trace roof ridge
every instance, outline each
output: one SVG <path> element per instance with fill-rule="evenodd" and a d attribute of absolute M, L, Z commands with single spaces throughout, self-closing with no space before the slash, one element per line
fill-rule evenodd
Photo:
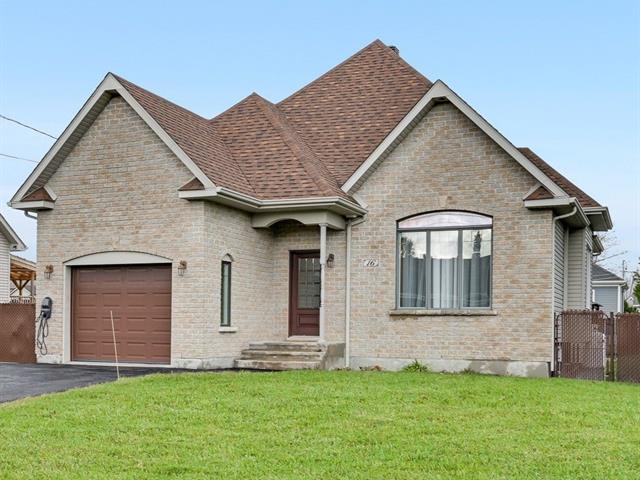
<path fill-rule="evenodd" d="M 279 110 L 275 104 L 254 93 L 252 95 L 259 107 L 263 112 L 268 121 L 274 126 L 289 149 L 298 160 L 304 169 L 321 191 L 334 194 L 339 187 L 335 179 L 329 172 L 324 165 L 317 157 L 313 151 L 297 133 L 287 120 L 285 115 Z M 333 184 L 328 179 L 329 177 L 335 183 Z"/>
<path fill-rule="evenodd" d="M 350 56 L 310 82 L 306 84 L 299 89 L 277 103 L 280 104 L 295 97 L 306 90 L 338 69 L 344 65 L 360 55 L 373 46 L 376 45 L 386 46 L 381 40 L 376 39 L 365 46 L 355 53 Z"/>
<path fill-rule="evenodd" d="M 398 60 L 406 67 L 420 80 L 427 86 L 429 87 L 434 84 L 430 79 L 423 74 L 401 57 L 399 53 L 395 52 L 388 46 L 378 39 L 376 40 L 380 45 L 384 47 L 384 51 L 389 55 L 390 55 L 396 60 Z"/>

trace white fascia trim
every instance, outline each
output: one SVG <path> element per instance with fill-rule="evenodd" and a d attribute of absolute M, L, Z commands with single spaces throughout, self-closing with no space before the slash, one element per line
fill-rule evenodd
<path fill-rule="evenodd" d="M 534 209 L 539 208 L 549 208 L 561 206 L 570 206 L 579 203 L 575 197 L 568 197 L 564 197 L 549 199 L 525 200 L 524 203 L 525 207 Z"/>
<path fill-rule="evenodd" d="M 50 201 L 45 201 L 40 201 L 14 202 L 9 202 L 8 205 L 14 209 L 30 211 L 46 210 L 50 210 L 54 208 L 55 203 Z"/>
<path fill-rule="evenodd" d="M 454 105 L 522 166 L 535 178 L 551 192 L 556 196 L 567 196 L 563 190 L 537 167 L 496 129 L 490 124 L 442 81 L 438 79 L 427 92 L 382 142 L 349 178 L 342 186 L 342 190 L 348 193 L 360 180 L 366 173 L 379 159 L 402 133 L 421 113 L 425 109 L 430 107 L 436 99 L 446 99 Z"/>
<path fill-rule="evenodd" d="M 54 191 L 47 185 L 43 185 L 45 186 L 43 187 L 50 197 L 53 202 L 55 202 L 57 199 L 58 198 Z"/>
<path fill-rule="evenodd" d="M 587 215 L 602 215 L 604 221 L 609 230 L 613 228 L 613 224 L 608 207 L 604 206 L 599 207 L 585 207 L 584 210 Z"/>
<path fill-rule="evenodd" d="M 173 140 L 126 90 L 110 72 L 106 76 L 63 132 L 12 198 L 9 205 L 15 208 L 25 208 L 16 206 L 37 179 L 45 170 L 87 115 L 104 94 L 111 91 L 116 91 L 138 114 L 168 147 L 203 184 L 207 188 L 216 188 L 213 183 L 195 164 Z"/>
<path fill-rule="evenodd" d="M 523 202 L 525 207 L 531 209 L 543 209 L 566 206 L 567 207 L 576 207 L 576 211 L 574 215 L 577 215 L 584 226 L 590 225 L 590 222 L 584 210 L 577 199 L 574 197 L 562 197 L 564 198 L 559 198 L 535 200 L 527 200 Z"/>
<path fill-rule="evenodd" d="M 622 285 L 626 285 L 626 281 L 622 280 L 592 280 L 592 287 L 608 287 Z"/>
<path fill-rule="evenodd" d="M 0 213 L 0 229 L 9 242 L 9 246 L 11 251 L 23 251 L 27 249 L 26 245 L 11 226 Z"/>
<path fill-rule="evenodd" d="M 179 198 L 184 199 L 209 199 L 217 196 L 219 191 L 215 188 L 209 188 L 207 189 L 178 191 Z"/>
<path fill-rule="evenodd" d="M 318 208 L 334 206 L 338 206 L 350 211 L 358 215 L 367 214 L 367 210 L 358 205 L 339 197 L 319 197 L 297 198 L 289 198 L 261 200 L 251 196 L 222 187 L 218 187 L 214 189 L 208 189 L 188 191 L 179 191 L 179 198 L 188 199 L 214 199 L 216 198 L 228 200 L 244 207 L 252 211 L 266 211 L 285 208 L 297 209 L 312 208 Z"/>

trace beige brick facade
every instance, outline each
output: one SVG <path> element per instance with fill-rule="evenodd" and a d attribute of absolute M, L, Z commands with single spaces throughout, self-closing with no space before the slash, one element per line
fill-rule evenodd
<path fill-rule="evenodd" d="M 410 359 L 465 361 L 476 360 L 540 362 L 551 361 L 552 341 L 551 302 L 552 232 L 551 212 L 533 212 L 523 208 L 522 197 L 536 182 L 530 175 L 455 108 L 447 104 L 436 106 L 357 191 L 369 210 L 367 221 L 353 228 L 352 277 L 352 355 L 357 362 L 401 362 Z M 177 189 L 192 178 L 192 174 L 119 96 L 110 102 L 47 184 L 58 196 L 54 209 L 38 214 L 38 278 L 43 278 L 44 265 L 54 265 L 52 279 L 39 281 L 38 297 L 52 296 L 54 305 L 47 361 L 68 361 L 68 327 L 65 323 L 65 261 L 103 251 L 137 251 L 165 257 L 173 264 L 172 297 L 172 365 L 192 367 L 228 366 L 251 341 L 284 340 L 288 334 L 289 253 L 293 250 L 319 249 L 319 228 L 285 221 L 265 230 L 252 228 L 250 214 L 211 202 L 180 200 Z M 396 221 L 409 215 L 440 209 L 463 209 L 494 216 L 493 273 L 493 316 L 399 317 L 388 315 L 395 305 Z M 345 231 L 327 231 L 327 252 L 335 254 L 335 267 L 326 269 L 325 297 L 328 342 L 345 342 Z M 220 262 L 226 254 L 233 258 L 231 312 L 234 332 L 220 332 Z M 184 276 L 176 275 L 179 260 L 189 263 Z M 364 268 L 364 259 L 379 259 L 379 267 Z"/>
<path fill-rule="evenodd" d="M 482 360 L 501 361 L 550 362 L 552 354 L 551 273 L 552 257 L 552 221 L 550 212 L 532 212 L 523 206 L 522 198 L 536 182 L 529 174 L 452 105 L 447 103 L 434 107 L 410 134 L 377 169 L 357 192 L 367 205 L 368 221 L 354 228 L 352 275 L 352 356 L 367 359 Z M 396 237 L 396 220 L 423 212 L 448 209 L 473 211 L 493 216 L 493 309 L 498 313 L 494 316 L 421 316 L 393 317 L 388 314 L 395 307 Z M 379 259 L 380 267 L 363 268 L 363 261 L 369 258 Z"/>

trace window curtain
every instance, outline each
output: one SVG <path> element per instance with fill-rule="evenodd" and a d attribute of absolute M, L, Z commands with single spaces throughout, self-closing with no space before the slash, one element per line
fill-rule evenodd
<path fill-rule="evenodd" d="M 447 309 L 456 307 L 456 303 L 458 280 L 458 231 L 432 231 L 430 237 L 431 279 L 431 307 L 437 309 Z"/>
<path fill-rule="evenodd" d="M 418 308 L 426 306 L 425 296 L 426 288 L 426 232 L 407 232 L 401 234 L 401 243 L 400 260 L 401 264 L 400 275 L 400 307 L 414 307 Z"/>
<path fill-rule="evenodd" d="M 491 249 L 491 230 L 471 230 L 463 232 L 463 307 L 490 307 Z"/>

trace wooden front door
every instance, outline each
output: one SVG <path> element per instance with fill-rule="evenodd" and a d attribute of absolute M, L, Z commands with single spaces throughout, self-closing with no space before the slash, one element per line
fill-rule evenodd
<path fill-rule="evenodd" d="M 320 291 L 321 281 L 319 252 L 313 252 L 292 252 L 290 258 L 290 267 L 289 332 L 290 336 L 300 335 L 319 336 L 319 321 Z"/>

